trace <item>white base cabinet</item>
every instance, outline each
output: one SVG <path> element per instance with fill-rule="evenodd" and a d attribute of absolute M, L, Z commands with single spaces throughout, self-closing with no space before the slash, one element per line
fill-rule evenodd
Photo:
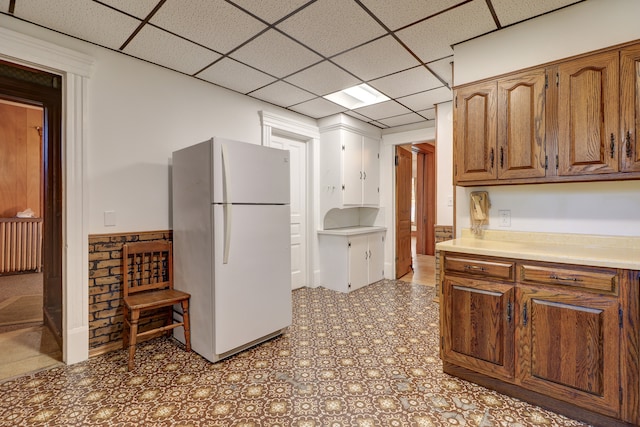
<path fill-rule="evenodd" d="M 341 292 L 349 292 L 383 279 L 384 275 L 384 247 L 385 229 L 381 227 L 356 227 L 343 229 L 319 231 L 319 239 L 321 278 L 321 286 Z"/>

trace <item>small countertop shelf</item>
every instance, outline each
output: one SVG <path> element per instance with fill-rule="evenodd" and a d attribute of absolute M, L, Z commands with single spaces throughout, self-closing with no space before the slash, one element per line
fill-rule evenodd
<path fill-rule="evenodd" d="M 636 237 L 589 235 L 549 233 L 511 232 L 487 230 L 479 236 L 474 235 L 468 230 L 463 230 L 461 238 L 437 243 L 436 248 L 441 251 L 463 253 L 529 260 L 634 270 L 640 270 L 640 238 Z"/>
<path fill-rule="evenodd" d="M 329 235 L 334 235 L 349 236 L 353 235 L 366 234 L 386 231 L 386 227 L 378 226 L 352 226 L 354 227 L 334 228 L 336 229 L 317 230 L 318 234 Z"/>

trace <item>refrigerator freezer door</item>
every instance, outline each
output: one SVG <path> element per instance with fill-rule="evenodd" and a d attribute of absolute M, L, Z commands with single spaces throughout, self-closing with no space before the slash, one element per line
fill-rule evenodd
<path fill-rule="evenodd" d="M 233 216 L 230 231 L 230 242 L 228 250 L 228 263 L 224 264 L 222 258 L 224 239 L 215 239 L 215 253 L 214 280 L 215 354 L 225 353 L 274 333 L 291 324 L 292 316 L 290 258 L 290 214 L 288 205 L 233 205 L 229 213 Z M 213 205 L 214 235 L 224 236 L 224 207 L 220 205 Z"/>
<path fill-rule="evenodd" d="M 290 187 L 289 162 L 289 151 L 247 143 L 213 138 L 213 190 L 212 199 L 214 203 L 288 204 Z"/>

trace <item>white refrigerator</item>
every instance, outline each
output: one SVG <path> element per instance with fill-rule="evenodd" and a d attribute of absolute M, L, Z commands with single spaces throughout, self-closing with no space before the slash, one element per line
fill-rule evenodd
<path fill-rule="evenodd" d="M 246 143 L 216 138 L 174 152 L 172 158 L 172 213 L 174 252 L 174 288 L 191 293 L 190 307 L 191 337 L 192 349 L 213 363 L 278 335 L 292 323 L 290 223 L 290 180 L 288 151 Z M 182 328 L 174 329 L 174 336 L 184 343 Z"/>

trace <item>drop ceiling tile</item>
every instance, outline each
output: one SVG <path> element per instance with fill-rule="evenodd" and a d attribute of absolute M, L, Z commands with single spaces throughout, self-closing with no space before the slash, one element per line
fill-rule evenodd
<path fill-rule="evenodd" d="M 278 28 L 287 33 L 310 48 L 328 57 L 336 54 L 385 34 L 385 30 L 375 20 L 353 1 L 335 0 L 319 0 L 277 25 Z"/>
<path fill-rule="evenodd" d="M 386 36 L 382 38 L 345 53 L 332 58 L 332 60 L 365 81 L 380 77 L 410 68 L 415 66 L 419 63 L 414 57 L 391 36 Z"/>
<path fill-rule="evenodd" d="M 248 11 L 258 17 L 272 24 L 296 10 L 309 1 L 310 0 L 263 0 L 259 1 L 253 0 L 232 0 L 232 2 Z"/>
<path fill-rule="evenodd" d="M 495 30 L 496 26 L 490 11 L 485 0 L 476 0 L 397 32 L 396 34 L 424 63 L 453 55 L 451 45 Z"/>
<path fill-rule="evenodd" d="M 9 0 L 0 0 L 0 12 L 7 13 L 9 12 L 9 8 L 10 2 Z"/>
<path fill-rule="evenodd" d="M 250 93 L 249 95 L 262 100 L 284 107 L 286 107 L 316 98 L 316 95 L 310 93 L 287 83 L 283 81 L 278 81 L 267 86 Z"/>
<path fill-rule="evenodd" d="M 242 93 L 247 93 L 273 82 L 275 78 L 247 66 L 229 58 L 224 58 L 197 75 L 196 77 Z"/>
<path fill-rule="evenodd" d="M 421 19 L 434 15 L 455 5 L 461 2 L 458 0 L 386 0 L 382 1 L 378 0 L 362 0 L 362 3 L 382 21 L 389 29 L 394 30 L 415 22 Z"/>
<path fill-rule="evenodd" d="M 187 2 L 180 0 L 168 0 L 149 21 L 153 24 L 166 29 L 171 32 L 182 35 L 186 38 L 222 53 L 228 52 L 266 28 L 265 24 L 245 13 L 236 7 L 222 0 L 191 0 Z"/>
<path fill-rule="evenodd" d="M 230 56 L 240 61 L 278 77 L 283 77 L 287 75 L 292 74 L 310 65 L 322 60 L 321 57 L 299 44 L 275 30 L 269 30 L 236 51 Z"/>
<path fill-rule="evenodd" d="M 453 84 L 453 64 L 454 60 L 453 55 L 436 61 L 430 62 L 426 64 L 433 72 L 447 83 L 450 88 Z"/>
<path fill-rule="evenodd" d="M 309 101 L 307 101 L 288 108 L 292 110 L 308 116 L 317 119 L 346 111 L 346 109 L 323 98 L 316 98 Z"/>
<path fill-rule="evenodd" d="M 140 21 L 95 2 L 87 0 L 75 1 L 72 8 L 67 0 L 49 0 L 45 2 L 38 0 L 20 0 L 15 3 L 15 16 L 21 19 L 27 20 L 57 31 L 113 49 L 118 49 L 127 39 L 139 25 Z"/>
<path fill-rule="evenodd" d="M 388 127 L 392 127 L 399 126 L 421 122 L 425 122 L 425 119 L 419 115 L 415 113 L 406 114 L 377 120 Z"/>
<path fill-rule="evenodd" d="M 119 10 L 144 20 L 154 8 L 158 4 L 158 0 L 138 0 L 134 1 L 128 0 L 100 0 L 105 4 L 109 5 Z"/>
<path fill-rule="evenodd" d="M 141 30 L 123 50 L 127 54 L 188 74 L 193 75 L 222 56 L 199 45 L 198 45 L 173 35 L 150 25 L 145 25 Z"/>
<path fill-rule="evenodd" d="M 436 116 L 436 110 L 435 108 L 431 108 L 429 109 L 417 111 L 417 113 L 426 118 L 429 120 L 435 120 Z"/>
<path fill-rule="evenodd" d="M 452 100 L 452 91 L 446 87 L 441 87 L 439 88 L 430 90 L 411 95 L 405 97 L 397 98 L 397 101 L 411 109 L 417 111 L 433 107 L 435 104 Z"/>
<path fill-rule="evenodd" d="M 510 25 L 527 19 L 531 17 L 540 15 L 559 8 L 579 2 L 575 0 L 532 0 L 515 2 L 512 0 L 492 0 L 493 6 L 499 21 L 502 26 Z"/>
<path fill-rule="evenodd" d="M 301 87 L 318 95 L 325 95 L 356 85 L 362 82 L 328 61 L 323 62 L 286 78 L 285 80 L 297 86 Z"/>
<path fill-rule="evenodd" d="M 403 96 L 442 86 L 442 83 L 430 72 L 424 66 L 419 66 L 412 69 L 368 82 L 368 84 L 388 96 L 394 98 Z"/>
<path fill-rule="evenodd" d="M 348 115 L 364 122 L 368 122 L 372 121 L 372 119 L 356 112 L 352 110 L 349 110 L 344 113 Z"/>
<path fill-rule="evenodd" d="M 410 110 L 394 101 L 390 100 L 376 104 L 356 109 L 353 111 L 357 112 L 374 120 L 378 120 L 389 117 L 410 113 Z"/>

